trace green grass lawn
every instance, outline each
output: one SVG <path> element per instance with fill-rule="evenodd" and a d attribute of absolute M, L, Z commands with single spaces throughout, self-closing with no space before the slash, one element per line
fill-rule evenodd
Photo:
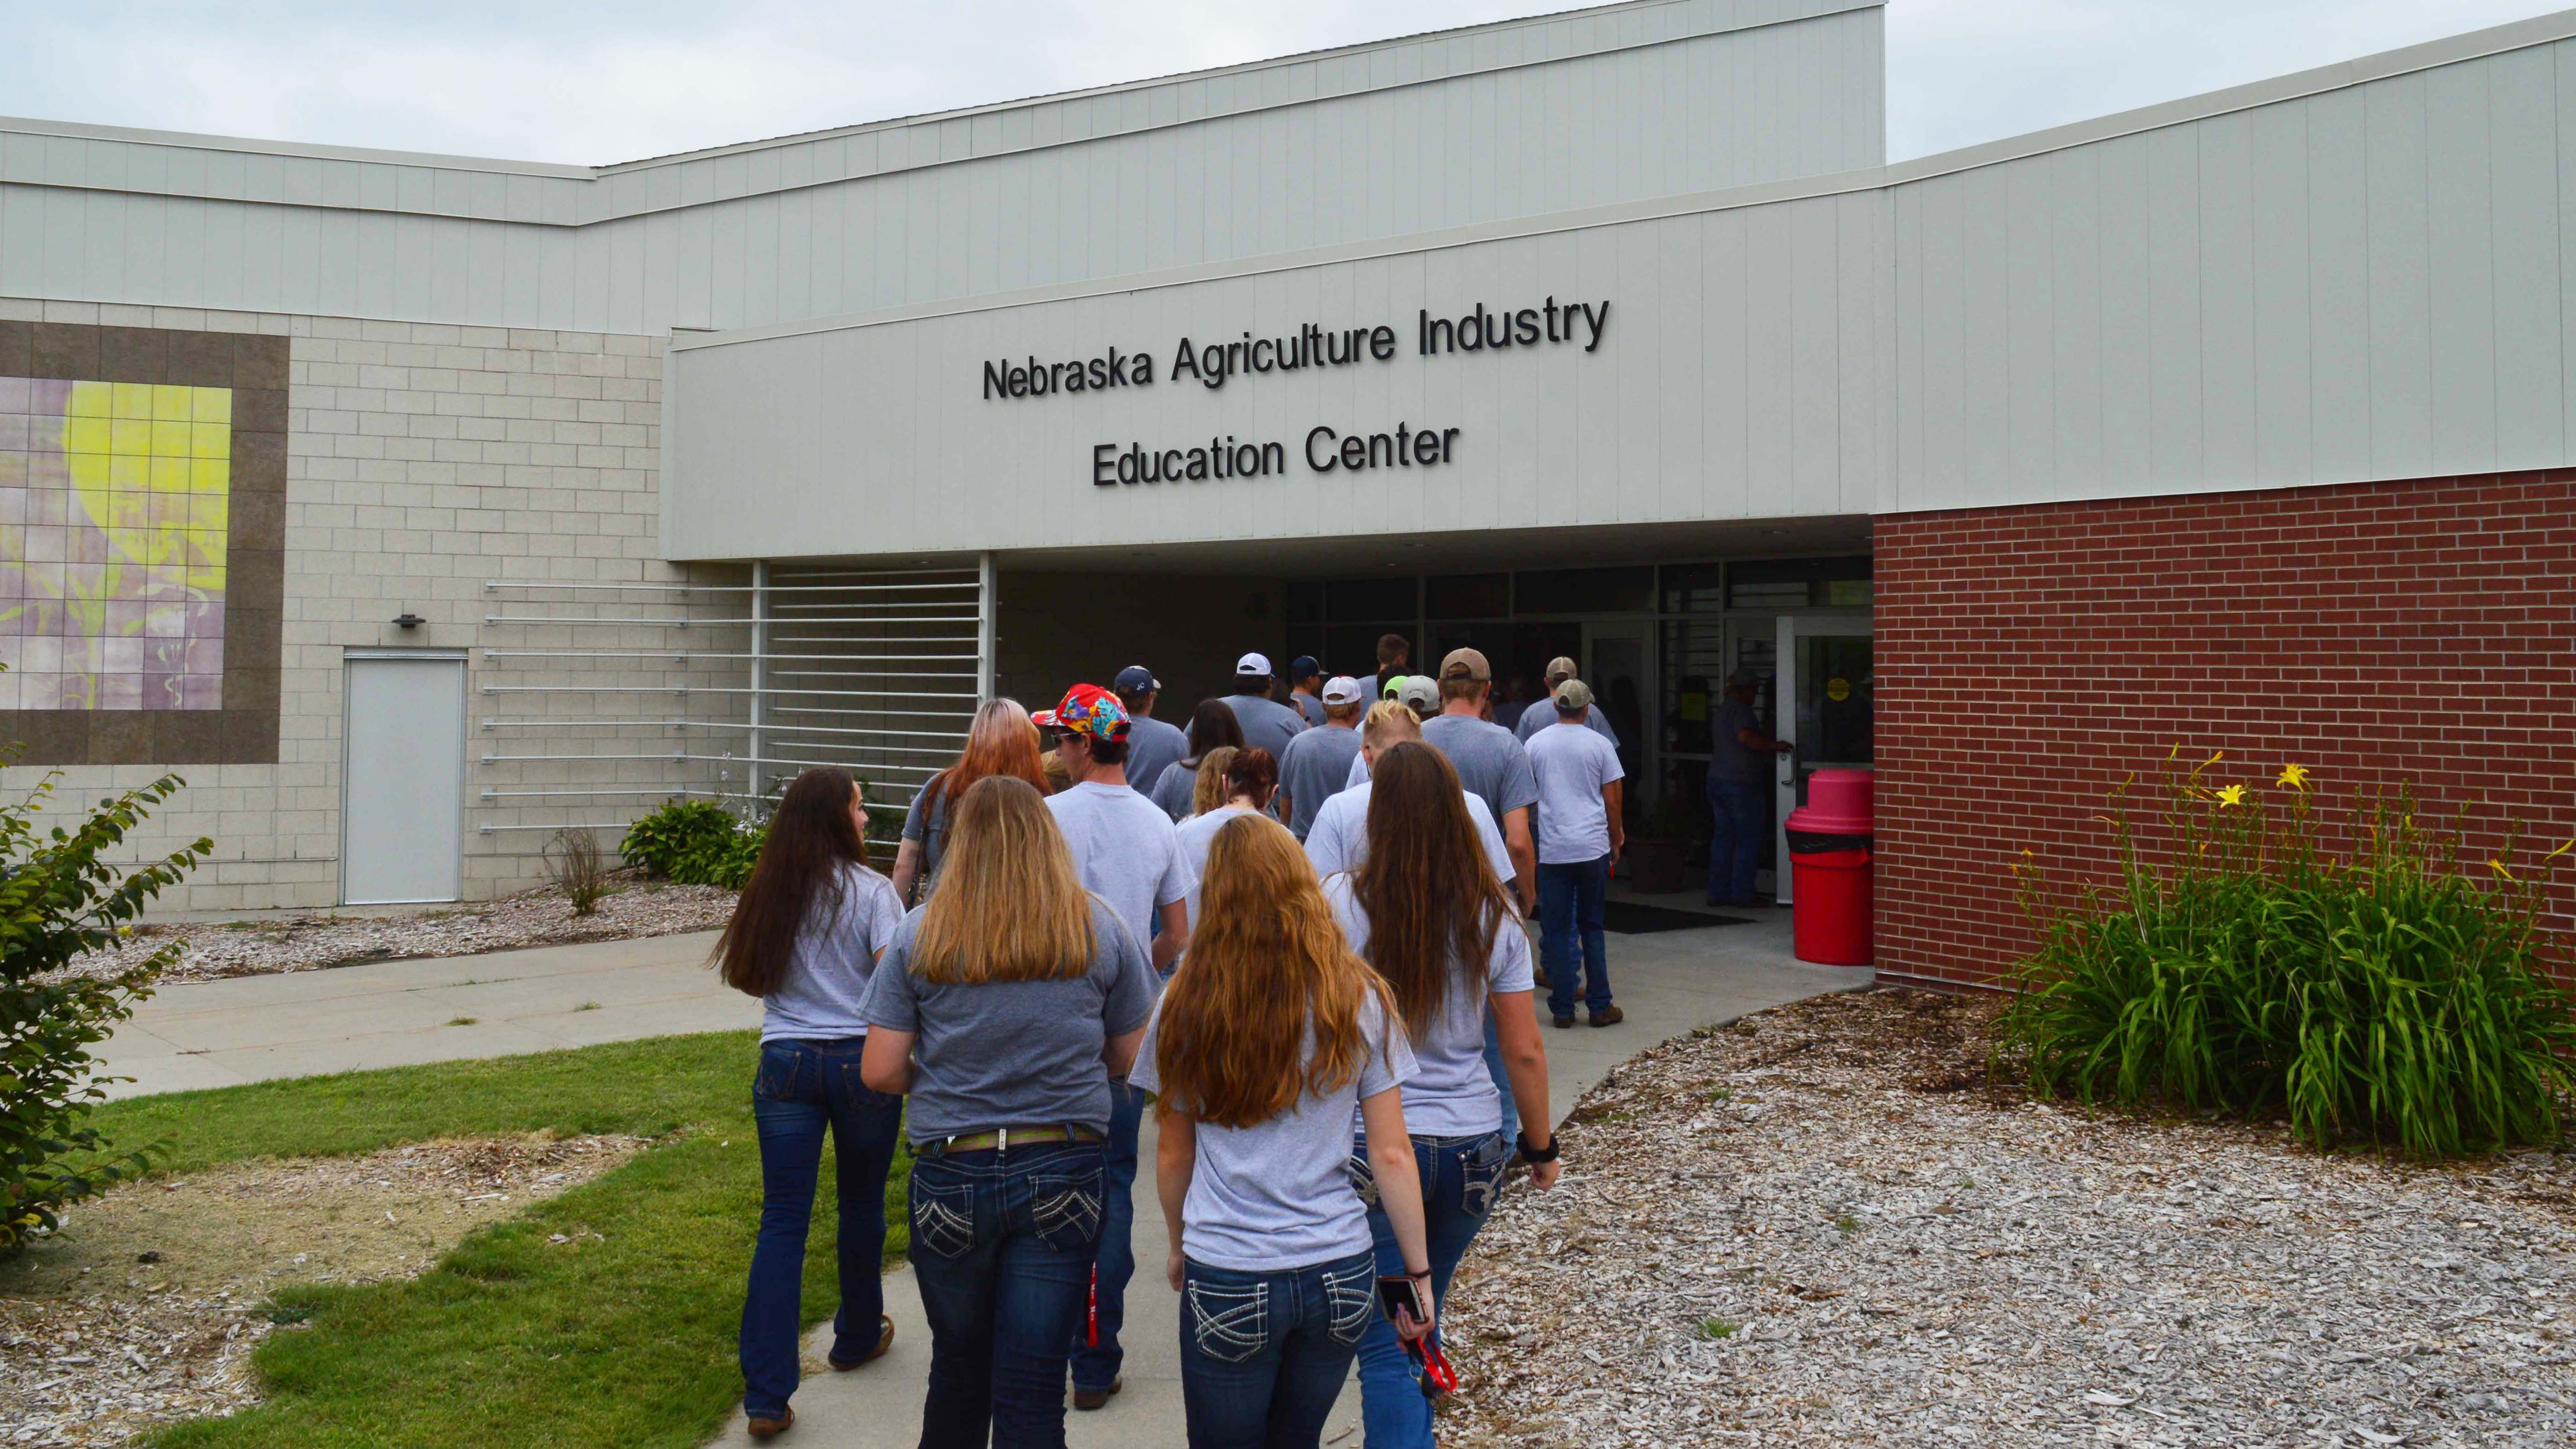
<path fill-rule="evenodd" d="M 753 1032 L 663 1038 L 518 1057 L 362 1072 L 136 1099 L 103 1107 L 95 1120 L 120 1144 L 174 1136 L 173 1172 L 249 1157 L 353 1154 L 435 1137 L 527 1132 L 622 1133 L 669 1138 L 630 1163 L 471 1237 L 417 1280 L 356 1287 L 302 1287 L 281 1295 L 281 1307 L 311 1313 L 307 1327 L 273 1335 L 255 1354 L 269 1398 L 239 1416 L 179 1424 L 155 1441 L 168 1446 L 696 1445 L 719 1426 L 741 1393 L 734 1341 L 762 1191 L 749 1088 L 758 1053 Z M 804 1303 L 809 1324 L 835 1307 L 833 1179 L 826 1159 L 809 1247 Z M 899 1154 L 889 1189 L 889 1260 L 902 1254 L 906 1157 Z M 553 1234 L 599 1234 L 550 1245 Z"/>

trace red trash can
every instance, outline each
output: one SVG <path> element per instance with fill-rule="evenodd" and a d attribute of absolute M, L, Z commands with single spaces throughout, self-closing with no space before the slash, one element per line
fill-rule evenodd
<path fill-rule="evenodd" d="M 1873 963 L 1873 854 L 1872 771 L 1856 769 L 1821 769 L 1808 777 L 1808 803 L 1793 811 L 1784 823 L 1792 871 L 1793 954 L 1803 962 L 1831 965 L 1869 965 Z"/>

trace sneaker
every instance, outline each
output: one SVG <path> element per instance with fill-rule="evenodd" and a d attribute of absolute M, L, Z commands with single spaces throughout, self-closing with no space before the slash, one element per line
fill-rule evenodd
<path fill-rule="evenodd" d="M 1551 985 L 1548 974 L 1544 968 L 1538 968 L 1533 971 L 1534 986 L 1543 990 Z"/>
<path fill-rule="evenodd" d="M 1554 1015 L 1553 1020 L 1554 1026 L 1560 1029 L 1571 1028 L 1575 1023 L 1575 1017 L 1571 1015 Z"/>
<path fill-rule="evenodd" d="M 845 1359 L 837 1355 L 827 1355 L 827 1362 L 834 1371 L 849 1371 L 881 1357 L 888 1351 L 895 1336 L 895 1331 L 890 1316 L 880 1315 L 880 1335 L 872 1351 L 857 1357 Z"/>
<path fill-rule="evenodd" d="M 1110 1398 L 1120 1392 L 1123 1387 L 1123 1375 L 1114 1379 L 1110 1385 L 1100 1390 L 1087 1390 L 1076 1387 L 1073 1396 L 1073 1408 L 1082 1411 L 1095 1411 L 1104 1407 Z"/>
<path fill-rule="evenodd" d="M 785 1432 L 795 1422 L 792 1407 L 782 1407 L 775 1417 L 755 1416 L 748 1418 L 747 1429 L 749 1436 L 756 1440 L 767 1440 Z"/>
<path fill-rule="evenodd" d="M 1618 1005 L 1614 1004 L 1601 1010 L 1590 1013 L 1589 1021 L 1591 1026 L 1597 1028 L 1611 1026 L 1624 1020 L 1624 1011 Z M 1570 1018 L 1566 1021 L 1570 1026 Z"/>

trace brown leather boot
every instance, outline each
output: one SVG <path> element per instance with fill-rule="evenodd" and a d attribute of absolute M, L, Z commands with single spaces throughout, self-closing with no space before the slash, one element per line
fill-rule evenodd
<path fill-rule="evenodd" d="M 1603 1009 L 1590 1014 L 1589 1023 L 1592 1027 L 1599 1028 L 1614 1025 L 1624 1020 L 1624 1011 L 1615 1003 Z"/>
<path fill-rule="evenodd" d="M 834 1371 L 849 1371 L 881 1357 L 888 1351 L 896 1334 L 890 1316 L 880 1315 L 880 1336 L 873 1350 L 859 1357 L 847 1359 L 827 1354 L 827 1362 Z"/>
<path fill-rule="evenodd" d="M 792 1407 L 782 1407 L 777 1418 L 761 1417 L 757 1416 L 749 1418 L 747 1426 L 748 1432 L 753 1439 L 764 1441 L 775 1437 L 791 1427 L 795 1417 Z"/>

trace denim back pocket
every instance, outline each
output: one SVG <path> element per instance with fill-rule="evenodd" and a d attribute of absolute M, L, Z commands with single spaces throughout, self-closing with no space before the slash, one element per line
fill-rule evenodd
<path fill-rule="evenodd" d="M 1266 1283 L 1258 1282 L 1245 1284 L 1217 1283 L 1192 1279 L 1185 1282 L 1190 1329 L 1197 1352 L 1213 1361 L 1232 1364 L 1245 1362 L 1266 1347 L 1268 1326 Z"/>
<path fill-rule="evenodd" d="M 946 1175 L 938 1170 L 935 1158 L 916 1161 L 908 1186 L 911 1243 L 917 1248 L 942 1258 L 958 1258 L 974 1247 L 976 1240 L 975 1189 L 971 1182 L 946 1180 Z"/>
<path fill-rule="evenodd" d="M 1331 1336 L 1342 1345 L 1356 1345 L 1373 1317 L 1376 1307 L 1375 1286 L 1375 1264 L 1373 1258 L 1364 1258 L 1345 1268 L 1326 1267 L 1320 1274 L 1324 1288 Z"/>
<path fill-rule="evenodd" d="M 1029 1179 L 1031 1220 L 1035 1235 L 1053 1249 L 1076 1250 L 1096 1247 L 1102 1225 L 1103 1211 L 1104 1169 L 1096 1164 L 1086 1169 L 1032 1173 Z"/>
<path fill-rule="evenodd" d="M 1491 1211 L 1513 1152 L 1499 1132 L 1481 1140 L 1461 1153 L 1461 1210 L 1466 1216 L 1483 1217 Z"/>
<path fill-rule="evenodd" d="M 769 1043 L 761 1048 L 753 1090 L 754 1100 L 795 1101 L 796 1077 L 803 1053 L 797 1048 L 781 1043 Z"/>

